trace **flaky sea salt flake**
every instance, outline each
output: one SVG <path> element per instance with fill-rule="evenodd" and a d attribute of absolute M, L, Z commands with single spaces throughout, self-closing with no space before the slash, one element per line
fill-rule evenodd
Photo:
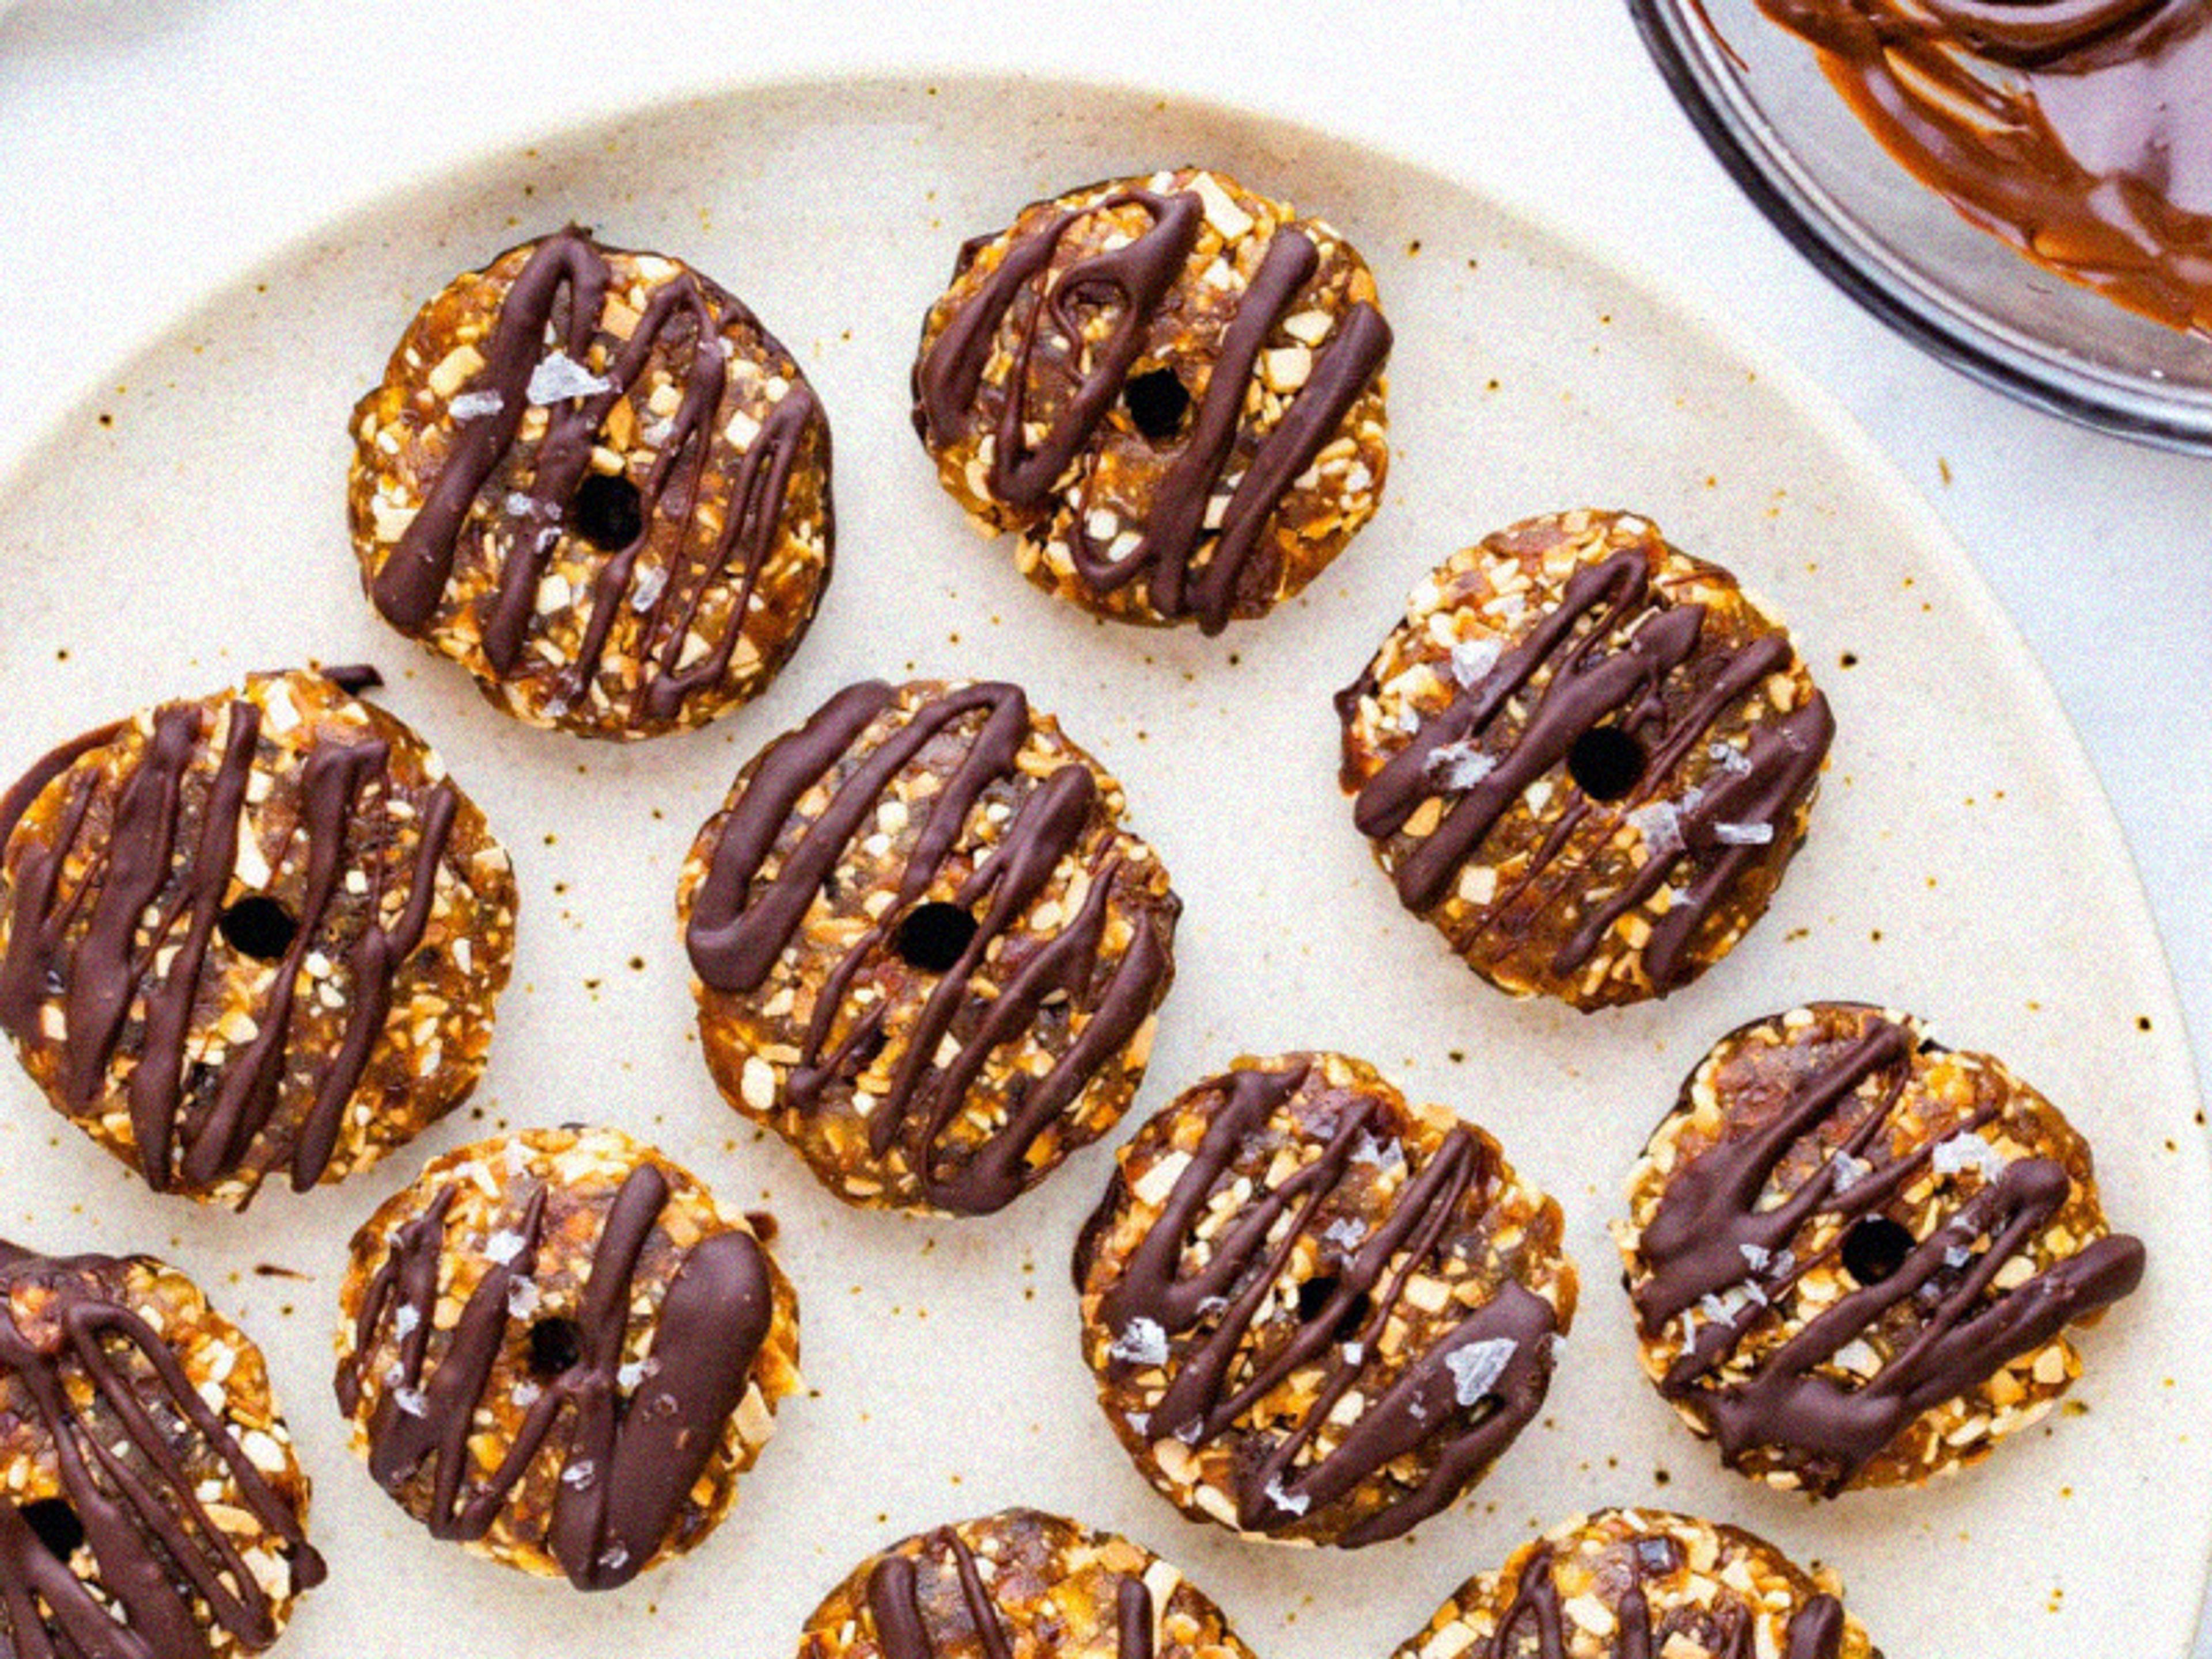
<path fill-rule="evenodd" d="M 1679 809 L 1674 803 L 1662 800 L 1649 802 L 1626 814 L 1627 821 L 1636 828 L 1644 841 L 1649 855 L 1656 860 L 1681 851 L 1684 846 Z"/>
<path fill-rule="evenodd" d="M 1264 1495 L 1278 1511 L 1293 1516 L 1302 1516 L 1310 1508 L 1311 1499 L 1310 1496 L 1291 1492 L 1283 1486 L 1280 1476 L 1270 1480 L 1264 1488 Z"/>
<path fill-rule="evenodd" d="M 1471 787 L 1494 770 L 1495 760 L 1479 750 L 1473 738 L 1440 745 L 1431 752 L 1424 768 L 1429 781 L 1449 790 L 1464 790 Z"/>
<path fill-rule="evenodd" d="M 1960 1130 L 1936 1146 L 1930 1152 L 1930 1167 L 1937 1175 L 1950 1176 L 1972 1169 L 1985 1181 L 1996 1181 L 2007 1169 L 2007 1160 L 1990 1142 L 1971 1130 Z"/>
<path fill-rule="evenodd" d="M 1446 1354 L 1444 1361 L 1453 1375 L 1456 1401 L 1462 1407 L 1474 1405 L 1492 1391 L 1519 1348 L 1516 1341 L 1510 1338 L 1494 1338 L 1474 1341 Z"/>
<path fill-rule="evenodd" d="M 533 370 L 526 395 L 532 404 L 546 405 L 566 399 L 594 395 L 613 390 L 611 382 L 589 371 L 561 351 L 554 351 L 540 361 Z"/>
<path fill-rule="evenodd" d="M 1368 1230 L 1366 1224 L 1357 1217 L 1343 1216 L 1334 1219 L 1322 1230 L 1322 1237 L 1324 1242 L 1335 1243 L 1348 1251 L 1358 1247 L 1366 1236 Z"/>
<path fill-rule="evenodd" d="M 1156 1321 L 1139 1316 L 1130 1320 L 1108 1351 L 1109 1358 L 1145 1367 L 1164 1366 L 1169 1357 L 1169 1343 L 1164 1327 Z"/>
<path fill-rule="evenodd" d="M 1502 654 L 1502 646 L 1495 637 L 1484 635 L 1455 641 L 1450 649 L 1450 672 L 1462 688 L 1472 689 L 1481 684 L 1495 667 Z"/>

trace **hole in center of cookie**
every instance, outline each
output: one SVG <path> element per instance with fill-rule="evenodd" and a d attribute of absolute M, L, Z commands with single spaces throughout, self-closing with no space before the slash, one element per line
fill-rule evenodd
<path fill-rule="evenodd" d="M 1876 1285 L 1898 1272 L 1915 1247 L 1916 1240 L 1909 1229 L 1886 1216 L 1869 1216 L 1856 1222 L 1844 1237 L 1841 1252 L 1844 1267 L 1861 1285 Z"/>
<path fill-rule="evenodd" d="M 62 1498 L 48 1498 L 19 1506 L 18 1514 L 52 1556 L 65 1563 L 86 1539 L 84 1526 L 71 1504 Z"/>
<path fill-rule="evenodd" d="M 942 973 L 952 968 L 967 951 L 980 927 L 977 921 L 965 908 L 951 902 L 933 902 L 918 906 L 901 922 L 893 942 L 894 951 L 908 965 L 927 972 Z"/>
<path fill-rule="evenodd" d="M 562 1317 L 550 1317 L 538 1321 L 529 1331 L 529 1367 L 532 1376 L 541 1381 L 550 1381 L 561 1376 L 579 1364 L 582 1357 L 581 1331 L 574 1321 Z"/>
<path fill-rule="evenodd" d="M 1617 726 L 1600 726 L 1587 731 L 1574 741 L 1566 761 L 1571 776 L 1585 794 L 1598 801 L 1612 801 L 1626 796 L 1641 779 L 1647 759 L 1643 744 L 1631 733 Z"/>
<path fill-rule="evenodd" d="M 1340 1287 L 1340 1279 L 1334 1274 L 1321 1274 L 1301 1282 L 1297 1290 L 1297 1310 L 1301 1323 L 1310 1324 L 1318 1319 Z M 1362 1327 L 1372 1308 L 1371 1298 L 1363 1291 L 1352 1297 L 1335 1322 L 1335 1335 L 1348 1339 Z"/>
<path fill-rule="evenodd" d="M 1164 367 L 1133 377 L 1125 384 L 1122 400 L 1137 430 L 1152 443 L 1162 442 L 1177 437 L 1184 428 L 1193 399 L 1173 370 Z"/>
<path fill-rule="evenodd" d="M 572 501 L 571 524 L 575 532 L 601 550 L 616 551 L 632 546 L 642 532 L 644 523 L 641 492 L 625 475 L 592 473 L 578 488 Z"/>
<path fill-rule="evenodd" d="M 225 940 L 238 952 L 261 962 L 282 961 L 297 936 L 298 921 L 278 900 L 265 895 L 250 895 L 225 908 L 217 917 L 217 928 Z"/>

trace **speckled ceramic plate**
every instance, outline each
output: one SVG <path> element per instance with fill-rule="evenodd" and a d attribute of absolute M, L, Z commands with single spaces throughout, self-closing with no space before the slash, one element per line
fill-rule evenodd
<path fill-rule="evenodd" d="M 2144 902 L 2081 752 L 2021 644 L 1930 514 L 1829 402 L 1763 352 L 1441 178 L 1304 129 L 1129 92 L 983 80 L 736 90 L 495 155 L 321 232 L 185 319 L 33 452 L 0 495 L 1 771 L 105 716 L 307 657 L 382 664 L 391 706 L 434 738 L 516 855 L 524 888 L 520 958 L 479 1103 L 368 1177 L 300 1200 L 273 1192 L 244 1218 L 149 1196 L 10 1075 L 0 1078 L 0 1230 L 46 1249 L 154 1249 L 189 1267 L 265 1344 L 317 1491 L 313 1528 L 332 1566 L 280 1651 L 307 1659 L 370 1652 L 535 1658 L 578 1648 L 669 1658 L 788 1651 L 805 1613 L 866 1552 L 909 1530 L 1018 1500 L 1127 1530 L 1188 1567 L 1267 1659 L 1380 1659 L 1462 1577 L 1579 1505 L 1656 1501 L 1749 1525 L 1847 1575 L 1852 1604 L 1893 1655 L 1958 1659 L 2184 1653 L 2204 1580 L 2212 1492 L 2212 1182 L 2179 1017 Z M 1567 1207 L 1586 1297 L 1547 1412 L 1475 1495 L 1407 1540 L 1348 1556 L 1255 1547 L 1179 1520 L 1127 1465 L 1099 1414 L 1079 1351 L 1067 1255 L 1109 1164 L 1095 1148 L 995 1220 L 939 1225 L 846 1211 L 721 1105 L 701 1064 L 671 898 L 682 853 L 745 756 L 849 679 L 917 672 L 1015 677 L 1125 779 L 1136 823 L 1168 860 L 1188 907 L 1144 1111 L 1238 1051 L 1334 1045 L 1482 1121 Z M 568 217 L 688 258 L 742 294 L 801 358 L 830 409 L 838 447 L 839 568 L 815 633 L 769 696 L 704 733 L 621 750 L 524 730 L 483 705 L 459 672 L 386 632 L 360 599 L 342 514 L 347 414 L 414 308 L 458 269 Z M 2062 1103 L 2095 1142 L 2111 1212 L 2151 1244 L 2145 1288 L 2087 1339 L 2088 1372 L 2063 1417 L 1947 1485 L 1810 1507 L 1726 1476 L 1640 1378 L 1606 1232 L 1624 1173 L 1686 1066 L 1723 1030 L 1799 1000 L 1841 994 L 1914 1007 L 1954 1043 L 1996 1050 Z M 1728 963 L 1663 1006 L 1596 1018 L 1501 1000 L 1397 907 L 1337 792 L 1332 690 L 1357 672 L 1417 577 L 1448 550 L 1522 514 L 1585 502 L 1640 508 L 1684 547 L 1728 562 L 1787 613 L 1842 726 L 1813 836 L 1768 918 Z M 1396 459 L 1380 517 L 1302 600 L 1215 641 L 1104 627 L 1030 590 L 943 497 L 907 423 L 906 374 L 919 321 L 963 239 L 1063 186 L 1200 158 L 1339 222 L 1372 258 L 1399 339 L 1390 373 Z M 329 1380 L 337 1279 L 350 1230 L 430 1154 L 497 1126 L 605 1118 L 653 1139 L 736 1201 L 774 1208 L 800 1295 L 808 1379 L 726 1528 L 685 1561 L 588 1605 L 431 1542 L 348 1455 Z"/>

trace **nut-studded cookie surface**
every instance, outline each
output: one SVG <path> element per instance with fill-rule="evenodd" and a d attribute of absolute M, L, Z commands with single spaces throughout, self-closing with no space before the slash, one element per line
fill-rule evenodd
<path fill-rule="evenodd" d="M 1141 1078 L 1172 972 L 1172 937 L 1180 907 L 1158 857 L 1121 823 L 1121 787 L 1010 684 L 865 683 L 848 688 L 747 765 L 695 845 L 678 890 L 708 1061 L 722 1091 L 739 1110 L 784 1134 L 829 1188 L 853 1203 L 959 1215 L 998 1211 L 1119 1120 Z"/>
<path fill-rule="evenodd" d="M 304 1534 L 310 1488 L 273 1399 L 262 1353 L 177 1270 L 145 1256 L 49 1258 L 0 1240 L 0 1651 L 19 1659 L 209 1659 L 267 1649 L 280 1635 L 300 1594 L 324 1580 L 325 1566 Z"/>
<path fill-rule="evenodd" d="M 740 1476 L 771 1436 L 775 1402 L 799 1388 L 796 1297 L 749 1221 L 723 1210 L 690 1174 L 615 1130 L 570 1128 L 529 1132 L 465 1146 L 432 1163 L 413 1186 L 392 1198 L 354 1238 L 344 1290 L 336 1390 L 374 1479 L 437 1538 L 459 1540 L 490 1559 L 589 1590 L 612 1589 L 702 1541 L 730 1510 Z"/>
<path fill-rule="evenodd" d="M 1990 1056 L 1938 1048 L 1911 1016 L 1858 1005 L 1816 1004 L 1746 1025 L 1722 1040 L 1692 1073 L 1630 1179 L 1628 1222 L 1619 1229 L 1646 1371 L 1696 1431 L 1717 1439 L 1729 1464 L 1774 1486 L 1831 1495 L 1848 1488 L 1911 1484 L 1985 1457 L 1998 1441 L 2037 1423 L 2079 1373 L 2080 1357 L 2064 1331 L 2132 1291 L 2145 1265 L 2139 1241 L 2107 1233 L 2087 1144 L 2051 1103 Z"/>
<path fill-rule="evenodd" d="M 1074 1261 L 1085 1350 L 1112 1427 L 1147 1477 L 1186 1514 L 1266 1537 L 1356 1547 L 1396 1536 L 1449 1504 L 1483 1474 L 1539 1409 L 1576 1304 L 1577 1277 L 1562 1252 L 1559 1207 L 1516 1177 L 1493 1139 L 1438 1107 L 1414 1107 L 1369 1066 L 1334 1054 L 1248 1059 L 1188 1091 L 1146 1124 L 1121 1151 L 1116 1175 L 1079 1240 Z"/>
<path fill-rule="evenodd" d="M 762 691 L 804 636 L 830 571 L 833 537 L 828 422 L 795 362 L 738 300 L 677 259 L 602 246 L 574 228 L 501 253 L 484 270 L 465 273 L 423 307 L 396 348 L 383 381 L 356 406 L 349 509 L 366 592 L 388 623 L 467 666 L 492 702 L 527 721 L 593 737 L 633 738 L 702 724 Z"/>
<path fill-rule="evenodd" d="M 155 1188 L 243 1206 L 271 1174 L 302 1190 L 366 1166 L 459 1104 L 479 1077 L 513 952 L 516 886 L 508 861 L 479 812 L 415 732 L 349 691 L 374 677 L 296 672 L 252 675 L 238 690 L 163 705 L 75 740 L 39 763 L 0 802 L 0 1020 L 53 1105 Z"/>
<path fill-rule="evenodd" d="M 1553 994 L 1585 1011 L 1662 996 L 1692 981 L 1733 948 L 1765 909 L 1804 835 L 1834 720 L 1783 629 L 1721 568 L 1672 549 L 1646 520 L 1579 510 L 1522 522 L 1455 555 L 1413 590 L 1405 617 L 1337 705 L 1344 724 L 1342 783 L 1405 907 L 1429 920 L 1478 974 L 1511 994 Z"/>
<path fill-rule="evenodd" d="M 1128 1540 L 1033 1510 L 1014 1509 L 908 1537 L 861 1564 L 808 1619 L 797 1659 L 1251 1659 L 1219 1608 L 1171 1565 Z"/>
<path fill-rule="evenodd" d="M 951 288 L 927 314 L 914 378 L 915 424 L 947 489 L 987 530 L 1019 532 L 1019 568 L 1037 585 L 1102 614 L 1148 624 L 1195 621 L 1206 633 L 1266 612 L 1306 586 L 1374 514 L 1388 465 L 1382 366 L 1391 342 L 1366 264 L 1335 230 L 1207 170 L 1182 169 L 1091 186 L 1025 208 L 1006 231 L 963 247 Z"/>
<path fill-rule="evenodd" d="M 1881 1659 L 1862 1624 L 1842 1607 L 1833 1576 L 1808 1573 L 1764 1540 L 1735 1528 L 1653 1510 L 1609 1510 L 1571 1520 L 1516 1550 L 1500 1570 L 1468 1579 L 1438 1610 L 1425 1629 L 1399 1648 L 1392 1659 Z"/>

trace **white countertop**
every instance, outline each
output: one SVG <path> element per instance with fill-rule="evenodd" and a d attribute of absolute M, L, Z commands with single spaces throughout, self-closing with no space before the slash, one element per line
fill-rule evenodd
<path fill-rule="evenodd" d="M 2196 1033 L 2212 1037 L 2212 835 L 2198 815 L 2212 799 L 2212 726 L 2199 690 L 2212 665 L 2212 465 L 2142 450 L 2064 425 L 1981 390 L 1890 335 L 1818 278 L 1737 194 L 1671 102 L 1618 0 L 1366 0 L 1357 5 L 1161 3 L 1022 8 L 993 21 L 976 6 L 635 0 L 621 9 L 518 0 L 0 0 L 0 257 L 14 300 L 0 316 L 0 465 L 192 300 L 327 217 L 412 179 L 604 112 L 739 81 L 858 67 L 1022 70 L 1132 81 L 1296 117 L 1452 171 L 1658 282 L 1747 321 L 1840 398 L 1945 518 L 1975 557 L 2052 678 L 2118 813 L 2142 874 Z"/>

